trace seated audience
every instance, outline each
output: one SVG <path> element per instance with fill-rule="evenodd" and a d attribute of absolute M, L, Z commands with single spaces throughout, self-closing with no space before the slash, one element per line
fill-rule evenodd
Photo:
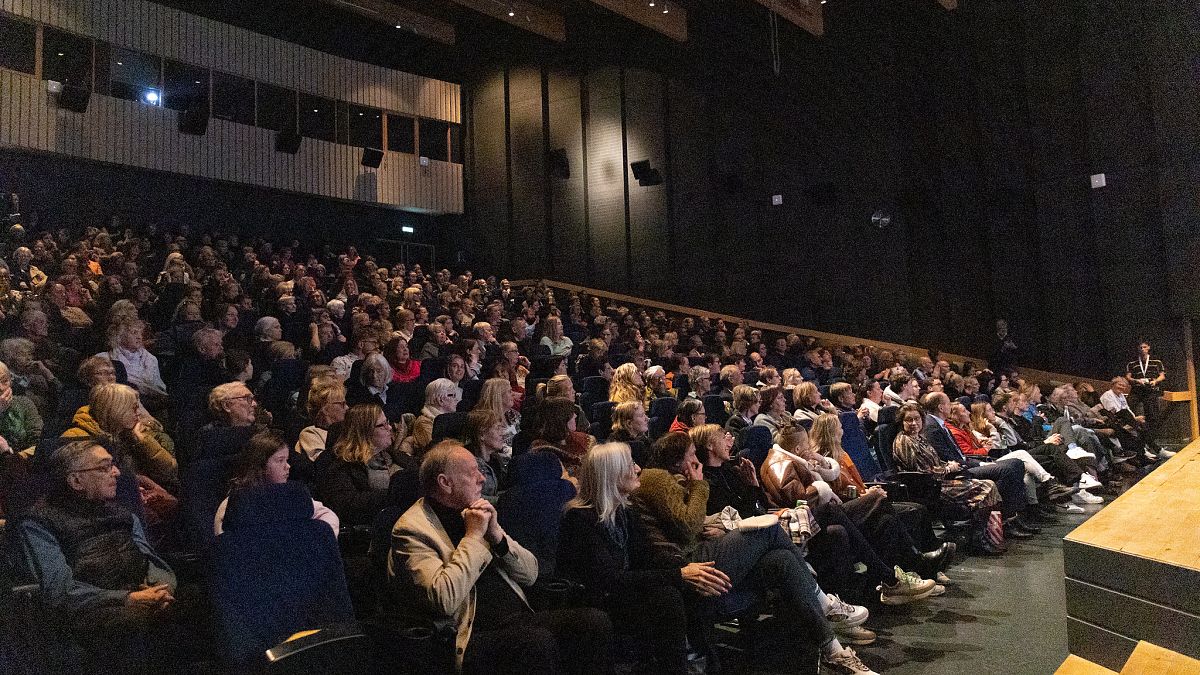
<path fill-rule="evenodd" d="M 609 390 L 609 400 L 617 404 L 629 401 L 637 401 L 646 406 L 645 386 L 642 375 L 636 364 L 632 363 L 625 363 L 616 368 Z"/>
<path fill-rule="evenodd" d="M 236 498 L 237 492 L 260 484 L 283 483 L 289 479 L 290 468 L 288 463 L 289 449 L 281 436 L 274 432 L 267 431 L 254 435 L 238 456 L 230 483 L 229 495 L 219 504 L 214 521 L 214 534 L 221 535 L 223 530 L 222 525 L 230 499 Z M 323 521 L 332 528 L 335 538 L 338 534 L 340 527 L 337 515 L 318 501 L 313 500 L 314 519 Z"/>
<path fill-rule="evenodd" d="M 759 413 L 754 419 L 753 425 L 764 426 L 771 430 L 772 436 L 777 436 L 783 429 L 796 425 L 794 418 L 787 413 L 786 391 L 779 387 L 767 387 L 759 391 Z"/>
<path fill-rule="evenodd" d="M 392 369 L 392 382 L 399 383 L 406 383 L 416 381 L 420 374 L 420 362 L 412 358 L 409 348 L 409 339 L 401 336 L 395 336 L 384 346 L 383 353 Z"/>
<path fill-rule="evenodd" d="M 393 436 L 393 429 L 380 407 L 374 404 L 362 404 L 353 407 L 346 413 L 343 432 L 332 448 L 334 459 L 318 479 L 317 495 L 337 516 L 342 524 L 348 526 L 371 525 L 376 515 L 387 503 L 389 485 L 392 474 L 401 468 L 393 459 L 392 452 L 396 445 Z"/>
<path fill-rule="evenodd" d="M 376 352 L 364 357 L 358 375 L 349 385 L 346 392 L 346 403 L 350 406 L 362 404 L 375 404 L 381 407 L 390 422 L 398 422 L 403 412 L 405 403 L 400 385 L 393 381 L 391 365 L 381 353 Z"/>
<path fill-rule="evenodd" d="M 681 402 L 678 406 L 675 419 L 669 427 L 669 432 L 687 432 L 692 428 L 698 425 L 706 423 L 706 410 L 701 400 L 689 398 Z"/>
<path fill-rule="evenodd" d="M 504 466 L 501 462 L 501 456 L 506 447 L 505 438 L 508 427 L 503 418 L 498 415 L 489 407 L 473 409 L 468 415 L 463 437 L 464 445 L 476 458 L 481 473 L 485 480 L 481 489 L 483 497 L 494 502 L 499 493 L 499 475 L 503 474 Z"/>
<path fill-rule="evenodd" d="M 503 531 L 495 508 L 480 495 L 484 480 L 475 457 L 455 441 L 445 441 L 430 449 L 421 461 L 420 474 L 423 496 L 394 524 L 388 576 L 410 603 L 455 632 L 455 664 L 462 673 L 475 674 L 503 672 L 553 675 L 557 673 L 608 673 L 611 667 L 611 622 L 602 611 L 586 608 L 533 612 L 525 592 L 538 579 L 538 559 Z"/>
<path fill-rule="evenodd" d="M 136 389 L 150 408 L 157 409 L 166 401 L 167 389 L 160 373 L 158 359 L 144 347 L 143 337 L 146 327 L 144 322 L 134 320 L 113 324 L 109 330 L 109 351 L 99 355 L 107 355 L 113 362 L 120 361 L 124 367 L 128 383 Z"/>
<path fill-rule="evenodd" d="M 0 454 L 6 454 L 10 452 L 20 452 L 35 445 L 42 434 L 44 423 L 33 401 L 26 396 L 14 394 L 12 374 L 5 364 L 0 361 L 0 444 Z"/>
<path fill-rule="evenodd" d="M 652 441 L 649 436 L 649 419 L 644 408 L 638 401 L 628 401 L 614 406 L 611 416 L 612 428 L 607 438 L 608 442 L 618 442 L 628 445 L 635 462 L 639 460 L 648 461 L 648 454 Z"/>
<path fill-rule="evenodd" d="M 454 382 L 445 378 L 439 378 L 426 385 L 424 404 L 419 415 L 415 418 L 408 443 L 412 455 L 419 457 L 431 442 L 434 422 L 437 416 L 456 411 L 458 403 L 461 399 L 461 391 Z"/>
<path fill-rule="evenodd" d="M 114 383 L 95 386 L 91 391 L 89 405 L 81 407 L 74 415 L 71 427 L 63 433 L 63 438 L 83 438 L 104 439 L 119 463 L 126 458 L 132 463 L 130 467 L 139 475 L 147 477 L 172 492 L 178 490 L 178 464 L 171 451 L 175 446 L 164 432 L 161 424 L 140 406 L 138 392 L 129 386 Z"/>

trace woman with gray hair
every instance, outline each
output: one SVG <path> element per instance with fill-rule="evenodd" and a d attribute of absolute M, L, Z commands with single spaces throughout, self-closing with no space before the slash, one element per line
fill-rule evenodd
<path fill-rule="evenodd" d="M 412 433 L 408 441 L 414 456 L 420 457 L 432 440 L 433 425 L 436 416 L 456 411 L 461 396 L 459 388 L 450 379 L 440 378 L 429 383 L 425 390 L 425 402 L 420 414 L 413 423 Z"/>
<path fill-rule="evenodd" d="M 349 386 L 346 393 L 347 404 L 351 406 L 367 403 L 372 403 L 380 406 L 391 423 L 398 421 L 404 412 L 401 384 L 391 382 L 393 370 L 386 358 L 380 352 L 374 352 L 364 358 L 358 377 Z"/>
<path fill-rule="evenodd" d="M 584 602 L 608 612 L 614 625 L 650 641 L 656 663 L 653 672 L 682 674 L 687 672 L 686 646 L 687 620 L 683 595 L 686 588 L 704 596 L 720 594 L 727 580 L 708 563 L 694 562 L 677 568 L 649 569 L 631 569 L 629 495 L 640 485 L 638 475 L 640 468 L 631 458 L 629 446 L 623 443 L 607 443 L 595 446 L 585 455 L 577 474 L 579 483 L 577 496 L 568 503 L 560 525 L 557 559 L 557 573 L 583 586 Z"/>

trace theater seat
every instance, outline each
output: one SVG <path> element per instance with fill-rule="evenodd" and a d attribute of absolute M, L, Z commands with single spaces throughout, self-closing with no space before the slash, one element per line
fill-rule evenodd
<path fill-rule="evenodd" d="M 515 477 L 515 484 L 500 495 L 497 507 L 501 526 L 508 534 L 537 557 L 539 578 L 553 576 L 557 551 L 560 516 L 566 504 L 576 493 L 574 486 L 562 477 L 562 466 L 557 456 L 549 452 L 529 452 L 513 460 L 511 464 L 511 472 Z"/>
<path fill-rule="evenodd" d="M 600 431 L 600 435 L 594 434 L 598 439 L 607 438 L 612 425 L 612 411 L 616 404 L 610 401 L 602 401 L 593 405 L 590 411 L 591 427 Z"/>
<path fill-rule="evenodd" d="M 465 429 L 468 413 L 461 411 L 444 413 L 434 418 L 431 440 L 433 445 L 445 439 L 461 439 Z"/>
<path fill-rule="evenodd" d="M 739 453 L 739 457 L 746 457 L 754 464 L 756 471 L 760 469 L 768 454 L 773 444 L 772 434 L 768 427 L 761 425 L 751 425 L 743 430 L 741 436 L 742 449 Z"/>
<path fill-rule="evenodd" d="M 210 549 L 215 539 L 214 528 L 214 520 L 219 505 L 228 493 L 230 474 L 237 456 L 225 455 L 203 459 L 189 464 L 181 475 L 181 508 L 189 540 L 192 550 L 198 553 L 205 553 Z"/>
<path fill-rule="evenodd" d="M 717 424 L 723 426 L 727 420 L 729 415 L 726 411 L 725 403 L 718 394 L 709 394 L 704 396 L 703 403 L 706 415 L 706 422 L 712 424 Z"/>
<path fill-rule="evenodd" d="M 649 415 L 651 419 L 649 431 L 649 436 L 653 441 L 666 433 L 675 417 L 677 409 L 680 403 L 678 399 L 670 398 L 656 398 L 651 401 Z"/>
<path fill-rule="evenodd" d="M 866 480 L 876 480 L 883 471 L 870 446 L 861 422 L 856 413 L 852 412 L 840 412 L 839 417 L 843 431 L 842 446 L 853 462 L 861 475 Z"/>
<path fill-rule="evenodd" d="M 211 595 L 216 617 L 217 639 L 222 660 L 237 670 L 247 670 L 266 663 L 265 651 L 298 631 L 355 620 L 337 541 L 327 523 L 313 519 L 312 495 L 301 483 L 262 484 L 239 492 L 230 500 L 223 524 L 223 533 L 215 542 L 212 559 Z"/>

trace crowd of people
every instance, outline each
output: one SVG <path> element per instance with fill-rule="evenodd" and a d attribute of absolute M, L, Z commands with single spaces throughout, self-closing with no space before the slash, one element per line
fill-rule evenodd
<path fill-rule="evenodd" d="M 151 226 L 141 229 L 32 232 L 11 243 L 0 277 L 0 515 L 6 519 L 6 563 L 40 583 L 44 604 L 80 645 L 89 668 L 169 668 L 183 651 L 162 648 L 169 638 L 206 636 L 205 630 L 166 630 L 206 622 L 205 593 L 177 580 L 168 553 L 207 554 L 240 500 L 286 481 L 304 485 L 315 518 L 340 545 L 356 613 L 386 609 L 425 616 L 445 634 L 447 664 L 464 672 L 609 673 L 615 661 L 639 663 L 651 672 L 685 673 L 698 657 L 717 663 L 708 629 L 717 622 L 769 613 L 785 628 L 784 655 L 798 669 L 820 665 L 842 673 L 873 673 L 851 648 L 873 643 L 869 608 L 935 601 L 953 581 L 946 570 L 962 543 L 978 554 L 1001 555 L 1005 545 L 987 525 L 999 513 L 1007 540 L 1033 537 L 1062 510 L 1100 502 L 1114 473 L 1143 471 L 1162 458 L 1146 418 L 1127 401 L 1131 386 L 1162 382 L 1162 366 L 1139 360 L 1100 397 L 1086 382 L 1043 391 L 1008 364 L 996 371 L 861 345 L 836 348 L 801 335 L 777 335 L 717 319 L 610 302 L 594 296 L 396 263 L 343 248 Z M 872 470 L 842 442 L 850 434 L 870 439 Z M 220 492 L 207 504 L 194 497 L 215 471 Z M 931 498 L 917 498 L 917 484 L 934 485 Z"/>

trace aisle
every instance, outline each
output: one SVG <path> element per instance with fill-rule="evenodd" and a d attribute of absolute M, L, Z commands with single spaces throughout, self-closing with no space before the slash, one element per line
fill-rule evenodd
<path fill-rule="evenodd" d="M 1091 514 L 1060 514 L 1058 524 L 1045 527 L 1042 536 L 1011 544 L 1009 553 L 997 559 L 967 557 L 948 572 L 956 582 L 941 598 L 911 606 L 879 610 L 867 625 L 880 634 L 876 644 L 860 649 L 868 663 L 886 675 L 962 675 L 968 673 L 987 675 L 1043 675 L 1054 672 L 1067 655 L 1066 617 L 1063 574 L 1062 537 Z"/>

